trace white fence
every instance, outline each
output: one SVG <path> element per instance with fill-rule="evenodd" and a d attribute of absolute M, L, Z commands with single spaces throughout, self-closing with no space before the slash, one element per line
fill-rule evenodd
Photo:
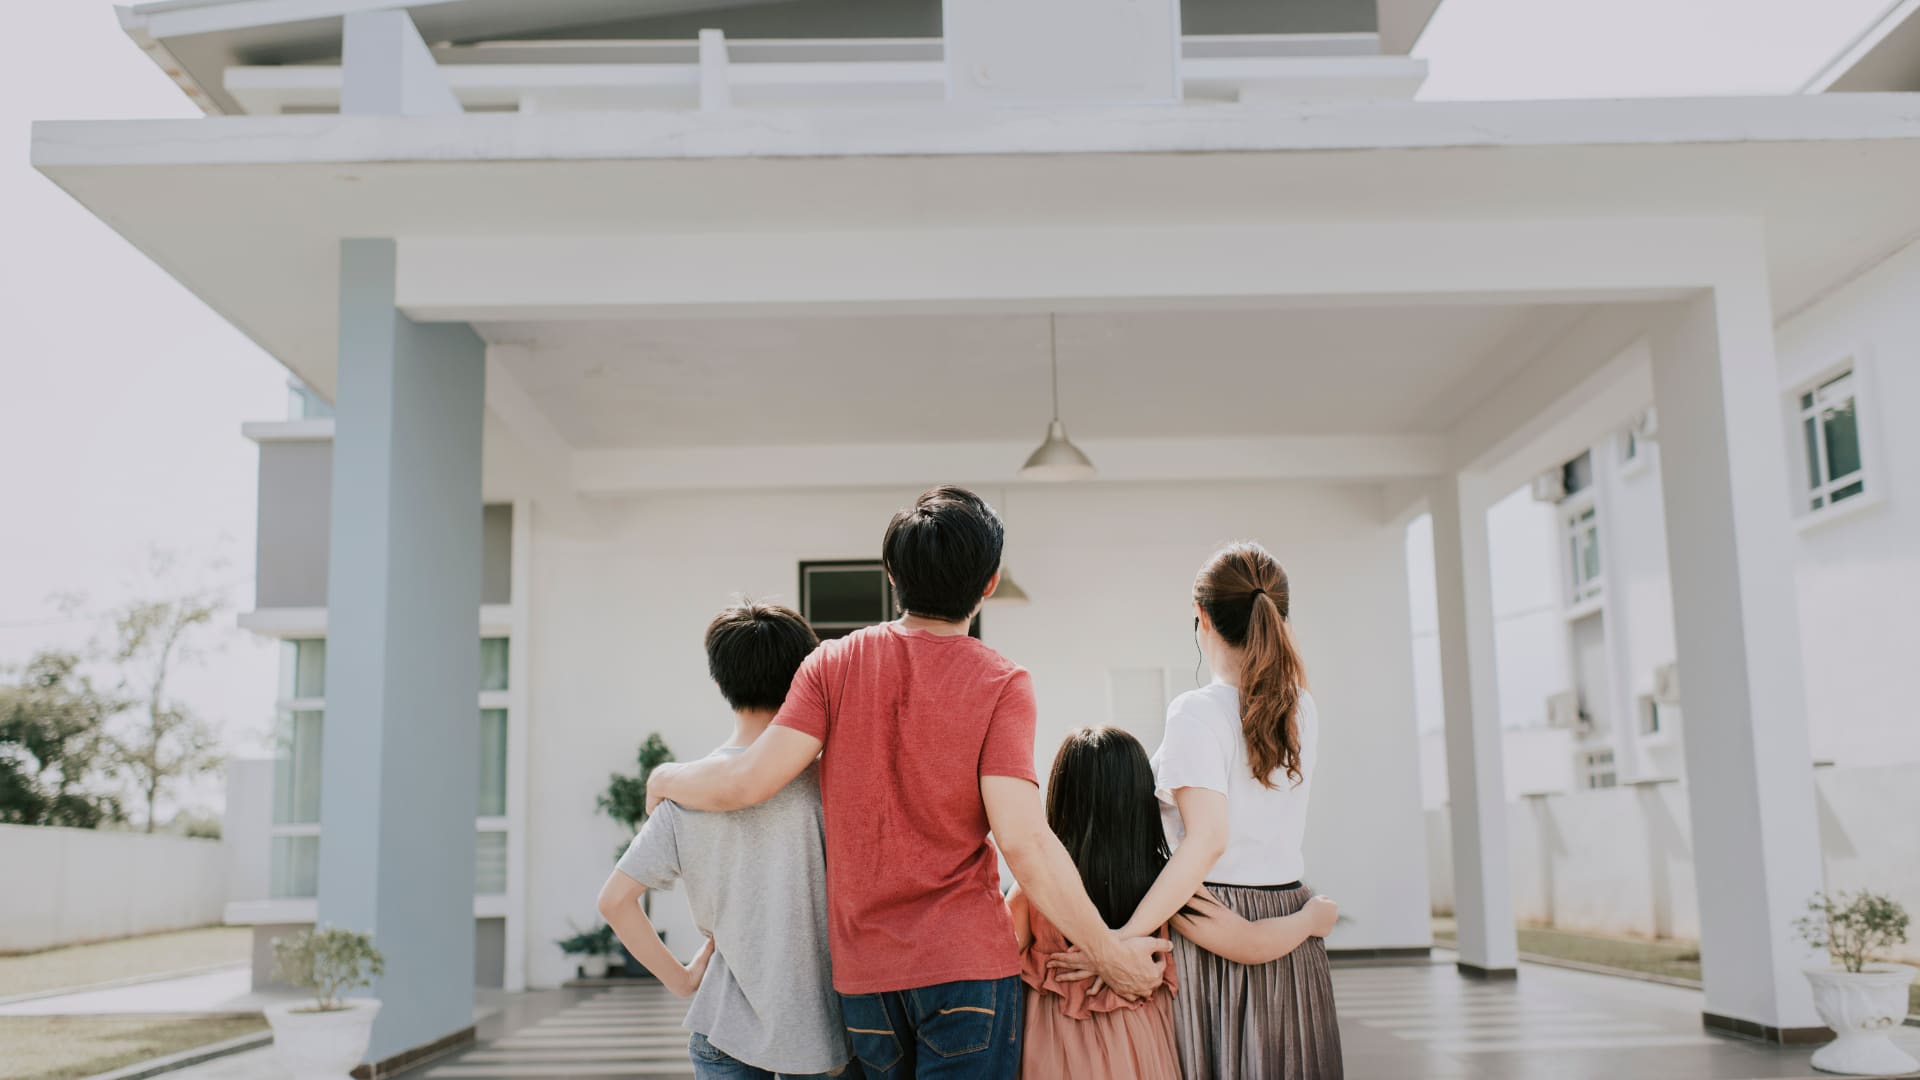
<path fill-rule="evenodd" d="M 227 885 L 224 855 L 219 841 L 160 835 L 0 824 L 0 942 L 0 954 L 220 923 Z"/>
<path fill-rule="evenodd" d="M 1699 920 L 1686 792 L 1680 783 L 1668 782 L 1527 798 L 1507 805 L 1515 916 L 1521 924 L 1614 935 L 1698 940 Z M 1920 764 L 1861 769 L 1821 769 L 1816 775 L 1825 875 L 1828 889 L 1871 889 L 1892 895 L 1920 917 Z M 1434 913 L 1451 914 L 1453 907 L 1451 848 L 1447 809 L 1428 811 L 1429 877 Z M 1919 936 L 1906 947 L 1902 959 L 1920 961 Z"/>

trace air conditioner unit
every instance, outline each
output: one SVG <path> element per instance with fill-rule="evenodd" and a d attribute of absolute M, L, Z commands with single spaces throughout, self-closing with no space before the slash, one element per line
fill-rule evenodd
<path fill-rule="evenodd" d="M 1649 407 L 1637 418 L 1632 428 L 1636 438 L 1645 441 L 1655 441 L 1658 434 L 1658 418 L 1656 408 Z"/>
<path fill-rule="evenodd" d="M 1671 662 L 1655 667 L 1653 683 L 1653 699 L 1660 704 L 1677 706 L 1680 702 L 1680 694 L 1677 662 Z"/>
<path fill-rule="evenodd" d="M 1558 503 L 1566 497 L 1564 474 L 1560 468 L 1538 474 L 1532 481 L 1531 492 L 1533 501 L 1547 503 Z"/>
<path fill-rule="evenodd" d="M 1583 730 L 1587 723 L 1581 712 L 1578 692 L 1569 690 L 1549 696 L 1546 703 L 1548 724 L 1549 728 L 1576 731 Z"/>

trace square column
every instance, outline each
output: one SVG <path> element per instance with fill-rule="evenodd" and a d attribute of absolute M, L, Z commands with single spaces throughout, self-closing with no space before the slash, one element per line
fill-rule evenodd
<path fill-rule="evenodd" d="M 1495 668 L 1494 622 L 1486 512 L 1491 503 L 1478 474 L 1458 474 L 1440 477 L 1430 486 L 1428 500 L 1433 526 L 1439 649 L 1442 679 L 1459 966 L 1462 973 L 1478 977 L 1511 978 L 1517 973 L 1517 946 L 1509 866 L 1502 735 Z"/>
<path fill-rule="evenodd" d="M 1805 698 L 1788 499 L 1789 467 L 1773 346 L 1772 312 L 1759 254 L 1749 275 L 1675 305 L 1674 317 L 1651 338 L 1655 395 L 1661 418 L 1662 474 L 1700 917 L 1708 1026 L 1784 1041 L 1824 1039 L 1801 969 L 1825 961 L 1797 942 L 1790 924 L 1822 884 L 1822 865 Z"/>
<path fill-rule="evenodd" d="M 474 904 L 479 735 L 476 695 L 480 681 L 478 627 L 482 577 L 481 461 L 485 363 L 483 342 L 464 324 L 415 324 L 394 308 L 395 244 L 388 240 L 347 240 L 341 244 L 339 358 L 330 535 L 327 702 L 324 736 L 318 912 L 322 924 L 371 932 L 386 958 L 385 974 L 371 992 L 383 1002 L 368 1059 L 375 1062 L 471 1033 L 474 977 Z"/>

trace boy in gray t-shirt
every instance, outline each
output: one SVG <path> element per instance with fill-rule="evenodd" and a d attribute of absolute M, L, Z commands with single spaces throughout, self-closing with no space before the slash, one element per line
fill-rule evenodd
<path fill-rule="evenodd" d="M 665 802 L 647 821 L 601 890 L 598 909 L 631 953 L 674 994 L 694 997 L 685 1022 L 695 1075 L 703 1080 L 841 1075 L 851 1056 L 832 983 L 829 957 L 822 812 L 815 770 L 810 768 L 764 804 L 729 813 L 693 812 Z M 706 630 L 710 673 L 736 714 L 733 736 L 715 754 L 739 753 L 763 732 L 783 702 L 794 673 L 818 641 L 802 616 L 782 606 L 747 603 L 721 611 Z M 693 918 L 710 940 L 690 964 L 683 966 L 661 941 L 637 901 L 645 888 L 666 889 L 683 880 Z"/>

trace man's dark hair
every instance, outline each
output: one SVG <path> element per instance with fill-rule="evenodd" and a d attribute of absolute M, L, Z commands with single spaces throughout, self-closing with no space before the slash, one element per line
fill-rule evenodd
<path fill-rule="evenodd" d="M 800 614 L 784 606 L 745 601 L 722 610 L 707 627 L 705 643 L 710 673 L 731 708 L 775 711 L 782 706 L 797 669 L 818 644 L 817 636 Z"/>
<path fill-rule="evenodd" d="M 967 621 L 979 605 L 987 585 L 1000 570 L 1005 532 L 998 514 L 973 492 L 954 486 L 940 486 L 921 494 L 911 506 L 894 514 L 883 540 L 883 565 L 893 581 L 899 606 L 907 613 L 950 622 Z"/>

